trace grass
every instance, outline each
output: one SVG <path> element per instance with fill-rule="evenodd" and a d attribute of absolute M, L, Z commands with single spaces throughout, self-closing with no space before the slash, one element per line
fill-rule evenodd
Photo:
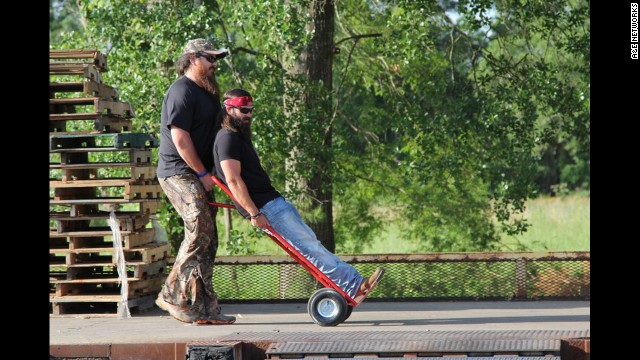
<path fill-rule="evenodd" d="M 523 216 L 531 225 L 526 233 L 516 236 L 503 235 L 500 241 L 500 251 L 590 251 L 590 198 L 586 196 L 572 195 L 564 197 L 542 197 L 529 200 Z M 375 239 L 371 244 L 365 247 L 363 253 L 415 253 L 416 246 L 415 242 L 405 240 L 398 235 L 399 231 L 396 226 L 390 224 L 379 238 Z"/>
<path fill-rule="evenodd" d="M 369 254 L 381 254 L 392 253 L 403 254 L 418 253 L 423 252 L 418 250 L 418 244 L 414 241 L 405 239 L 400 235 L 400 231 L 397 225 L 389 222 L 380 236 L 376 238 L 370 243 L 364 246 L 362 253 Z"/>
<path fill-rule="evenodd" d="M 500 251 L 590 251 L 590 198 L 586 196 L 572 195 L 563 197 L 542 197 L 529 200 L 523 216 L 531 225 L 526 233 L 516 236 L 503 235 L 500 242 Z M 362 253 L 371 254 L 398 253 L 418 253 L 418 245 L 415 241 L 407 240 L 402 237 L 397 226 L 390 221 L 387 226 L 381 234 L 364 247 Z M 246 246 L 251 248 L 253 254 L 285 254 L 274 242 L 265 235 L 246 240 Z M 224 225 L 219 221 L 218 226 L 220 239 L 218 255 L 228 255 L 227 245 L 224 236 Z M 249 229 L 249 223 L 238 216 L 233 216 L 233 223 L 235 229 Z"/>
<path fill-rule="evenodd" d="M 543 197 L 531 200 L 527 204 L 524 216 L 531 225 L 527 232 L 518 236 L 504 236 L 501 241 L 504 251 L 516 251 L 520 250 L 535 251 L 590 251 L 590 197 L 573 195 L 564 197 Z"/>

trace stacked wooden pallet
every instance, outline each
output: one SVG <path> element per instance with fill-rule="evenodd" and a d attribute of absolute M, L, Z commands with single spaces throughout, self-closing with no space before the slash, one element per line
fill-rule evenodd
<path fill-rule="evenodd" d="M 52 316 L 87 314 L 91 316 L 121 316 L 126 305 L 134 312 L 151 307 L 166 277 L 165 270 L 170 252 L 170 244 L 154 242 L 154 233 L 148 218 L 159 210 L 162 191 L 157 180 L 151 152 L 158 144 L 157 139 L 148 133 L 131 133 L 131 118 L 135 116 L 133 106 L 119 100 L 117 89 L 102 83 L 102 74 L 106 69 L 106 56 L 95 50 L 50 50 L 50 57 L 50 311 Z M 128 290 L 126 304 L 121 291 L 121 278 L 118 274 L 112 228 L 108 224 L 113 213 L 118 225 L 126 267 Z"/>

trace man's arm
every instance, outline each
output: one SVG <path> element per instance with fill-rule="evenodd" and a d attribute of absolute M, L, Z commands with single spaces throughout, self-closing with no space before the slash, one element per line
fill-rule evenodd
<path fill-rule="evenodd" d="M 198 155 L 190 135 L 189 132 L 180 128 L 175 126 L 171 126 L 171 135 L 174 143 L 179 154 L 189 167 L 199 174 L 206 170 L 208 174 L 200 178 L 200 179 L 204 186 L 206 191 L 212 190 L 214 184 L 209 173 L 209 169 L 206 169 Z"/>
<path fill-rule="evenodd" d="M 248 212 L 252 217 L 259 213 L 259 210 L 251 198 L 245 183 L 241 177 L 241 162 L 234 159 L 220 160 L 220 165 L 224 174 L 228 187 L 238 204 Z M 251 222 L 255 227 L 263 228 L 269 225 L 268 221 L 265 216 L 260 216 L 256 218 L 251 218 Z"/>

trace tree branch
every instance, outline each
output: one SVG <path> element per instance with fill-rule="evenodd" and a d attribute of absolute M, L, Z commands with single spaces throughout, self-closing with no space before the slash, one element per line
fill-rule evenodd
<path fill-rule="evenodd" d="M 379 185 L 402 193 L 407 196 L 409 194 L 403 189 L 399 187 L 391 186 L 383 183 L 383 182 L 369 178 L 364 177 L 357 174 L 354 174 L 353 176 L 360 179 Z"/>
<path fill-rule="evenodd" d="M 347 41 L 351 39 L 355 39 L 358 40 L 362 38 L 373 37 L 379 37 L 383 35 L 380 33 L 375 33 L 373 34 L 368 34 L 356 35 L 345 38 L 340 40 L 334 44 L 334 47 L 336 47 L 341 43 L 345 41 Z"/>
<path fill-rule="evenodd" d="M 339 41 L 334 44 L 334 49 L 341 43 L 348 40 L 354 39 L 354 41 L 349 52 L 347 61 L 344 72 L 337 89 L 334 93 L 339 94 L 347 75 L 349 66 L 352 58 L 352 55 L 358 43 L 362 38 L 373 37 L 378 37 L 383 35 L 380 33 L 376 33 L 374 34 L 367 34 L 351 36 L 343 39 Z M 327 135 L 332 127 L 333 124 L 336 117 L 339 104 L 339 97 L 336 97 L 336 101 L 331 120 L 325 130 L 325 135 Z"/>
<path fill-rule="evenodd" d="M 452 81 L 455 81 L 454 75 L 453 62 L 453 48 L 454 44 L 457 40 L 454 41 L 454 31 L 460 35 L 458 38 L 462 37 L 467 40 L 467 41 L 470 46 L 472 54 L 471 62 L 473 69 L 473 75 L 475 82 L 476 88 L 480 88 L 479 87 L 476 74 L 476 62 L 483 54 L 481 47 L 473 45 L 473 40 L 466 33 L 453 23 L 446 13 L 444 9 L 441 7 L 443 19 L 445 23 L 451 30 L 450 38 L 451 40 L 451 48 L 449 56 L 449 60 L 451 65 L 451 71 Z"/>
<path fill-rule="evenodd" d="M 337 89 L 335 93 L 338 95 L 342 87 L 347 75 L 349 66 L 351 61 L 353 52 L 360 38 L 356 38 L 349 52 L 347 61 L 344 72 Z M 325 135 L 328 134 L 333 124 L 336 117 L 339 104 L 339 95 L 336 99 L 335 106 L 332 115 L 332 117 L 325 131 Z"/>
<path fill-rule="evenodd" d="M 452 28 L 450 33 L 451 47 L 450 45 L 449 60 L 450 64 L 451 78 L 452 84 L 455 84 L 455 74 L 454 65 L 453 52 L 455 43 L 454 36 L 454 28 Z"/>
<path fill-rule="evenodd" d="M 270 56 L 264 53 L 259 52 L 243 47 L 237 47 L 233 49 L 233 52 L 245 52 L 254 55 L 258 56 L 258 55 L 266 57 L 271 63 L 279 67 L 279 68 L 283 68 L 282 64 L 278 61 Z"/>
<path fill-rule="evenodd" d="M 230 41 L 230 36 L 225 25 L 224 19 L 223 8 L 222 10 L 217 2 L 218 1 L 214 1 L 214 5 L 218 10 L 219 16 L 220 14 L 220 19 L 219 19 L 222 29 L 223 32 L 227 41 Z M 235 66 L 233 62 L 229 60 L 228 63 L 231 69 L 234 78 L 238 84 L 242 84 L 241 77 Z"/>

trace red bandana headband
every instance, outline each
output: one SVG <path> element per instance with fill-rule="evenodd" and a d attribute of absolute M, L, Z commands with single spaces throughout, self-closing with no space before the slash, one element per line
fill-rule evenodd
<path fill-rule="evenodd" d="M 248 96 L 240 96 L 242 97 L 237 97 L 225 100 L 223 103 L 227 108 L 230 107 L 253 106 L 253 102 L 252 97 Z"/>

